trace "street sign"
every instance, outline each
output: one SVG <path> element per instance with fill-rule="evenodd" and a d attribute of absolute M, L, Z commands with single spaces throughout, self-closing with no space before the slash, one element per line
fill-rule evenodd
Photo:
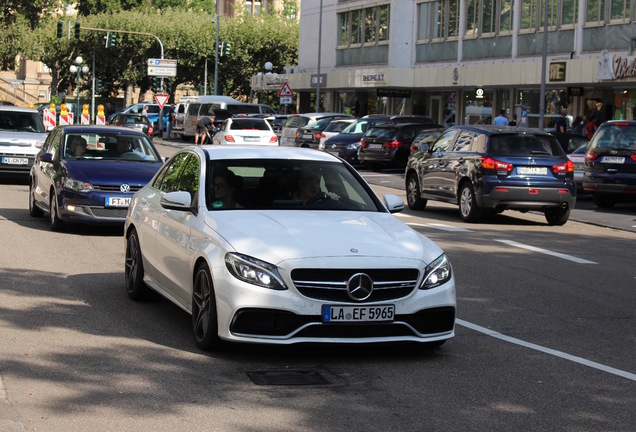
<path fill-rule="evenodd" d="M 162 109 L 169 98 L 169 94 L 155 94 L 154 97 L 157 103 L 160 107 L 160 109 Z"/>
<path fill-rule="evenodd" d="M 293 98 L 290 96 L 286 96 L 284 97 L 280 97 L 280 104 L 283 105 L 289 105 L 293 103 Z"/>
<path fill-rule="evenodd" d="M 21 81 L 11 81 L 10 84 L 11 88 L 16 89 L 20 87 Z"/>
<path fill-rule="evenodd" d="M 177 59 L 148 59 L 147 65 L 148 67 L 148 76 L 169 77 L 176 77 L 177 71 Z"/>
<path fill-rule="evenodd" d="M 288 83 L 286 82 L 284 82 L 278 94 L 279 97 L 293 97 L 294 95 Z"/>

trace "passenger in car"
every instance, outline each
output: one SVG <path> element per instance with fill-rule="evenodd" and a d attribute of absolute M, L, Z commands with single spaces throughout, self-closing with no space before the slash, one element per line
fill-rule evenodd
<path fill-rule="evenodd" d="M 228 169 L 222 169 L 215 171 L 213 188 L 214 192 L 214 199 L 212 205 L 214 210 L 225 209 L 244 208 L 235 201 L 235 195 L 241 183 L 241 178 Z"/>
<path fill-rule="evenodd" d="M 70 138 L 72 139 L 71 143 L 71 147 L 72 156 L 79 157 L 85 154 L 86 152 L 87 146 L 87 142 L 84 138 L 77 136 Z"/>

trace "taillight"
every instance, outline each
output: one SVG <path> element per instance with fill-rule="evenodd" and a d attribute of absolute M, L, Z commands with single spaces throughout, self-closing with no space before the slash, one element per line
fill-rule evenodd
<path fill-rule="evenodd" d="M 269 143 L 277 143 L 278 141 L 277 135 L 276 137 L 275 135 L 270 138 Z"/>
<path fill-rule="evenodd" d="M 225 135 L 225 141 L 228 142 L 235 142 L 234 138 L 232 137 L 234 136 L 229 135 Z"/>
<path fill-rule="evenodd" d="M 632 154 L 630 157 L 635 163 L 636 161 L 636 154 Z"/>
<path fill-rule="evenodd" d="M 399 148 L 402 146 L 402 142 L 401 142 L 397 140 L 395 140 L 385 143 L 385 148 L 389 149 L 394 148 Z"/>
<path fill-rule="evenodd" d="M 154 131 L 154 129 L 152 125 L 151 124 L 148 128 L 148 133 L 149 135 L 153 135 Z"/>
<path fill-rule="evenodd" d="M 316 138 L 322 139 L 326 138 L 325 134 L 323 133 L 319 134 L 319 137 Z"/>
<path fill-rule="evenodd" d="M 589 149 L 586 153 L 585 158 L 586 161 L 591 161 L 595 160 L 598 156 L 599 155 L 590 150 Z"/>
<path fill-rule="evenodd" d="M 363 140 L 361 140 L 360 143 L 360 147 L 362 148 L 366 148 L 367 146 L 367 142 Z"/>
<path fill-rule="evenodd" d="M 481 162 L 482 168 L 487 169 L 491 169 L 499 171 L 505 171 L 509 173 L 513 169 L 513 165 L 505 162 L 498 161 L 489 157 L 481 157 Z"/>
<path fill-rule="evenodd" d="M 315 133 L 314 135 L 314 139 L 319 140 L 320 140 L 320 139 L 322 135 L 321 133 Z"/>
<path fill-rule="evenodd" d="M 569 159 L 566 163 L 555 165 L 552 168 L 553 172 L 557 174 L 562 173 L 573 173 L 574 171 L 574 163 L 570 160 Z"/>
<path fill-rule="evenodd" d="M 302 135 L 301 134 L 298 130 L 296 133 L 296 138 L 298 138 Z"/>

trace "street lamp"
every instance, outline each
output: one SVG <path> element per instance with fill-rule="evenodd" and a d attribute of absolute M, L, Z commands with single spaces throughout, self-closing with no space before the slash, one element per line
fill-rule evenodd
<path fill-rule="evenodd" d="M 259 77 L 261 86 L 260 85 L 259 103 L 262 103 L 262 93 L 264 88 L 265 78 L 265 77 L 269 77 L 273 75 L 271 71 L 273 67 L 272 63 L 268 61 L 264 65 L 264 67 L 267 72 L 265 73 L 262 72 L 258 72 L 257 76 Z"/>
<path fill-rule="evenodd" d="M 74 62 L 77 65 L 71 65 L 69 69 L 71 73 L 77 73 L 77 110 L 76 123 L 81 123 L 79 118 L 80 114 L 79 108 L 80 92 L 80 73 L 86 74 L 89 70 L 88 66 L 85 65 L 81 67 L 83 60 L 81 56 L 77 56 Z"/>
<path fill-rule="evenodd" d="M 220 19 L 216 5 L 215 1 L 215 9 L 216 21 L 213 17 L 211 20 L 212 23 L 216 23 L 216 32 L 215 55 L 215 64 L 214 85 L 214 95 L 217 96 L 218 82 L 218 67 L 219 45 L 219 25 Z"/>

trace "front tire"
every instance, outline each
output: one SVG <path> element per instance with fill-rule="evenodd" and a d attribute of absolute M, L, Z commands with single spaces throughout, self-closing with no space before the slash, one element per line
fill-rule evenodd
<path fill-rule="evenodd" d="M 51 230 L 56 231 L 62 231 L 64 223 L 59 217 L 58 206 L 58 200 L 55 191 L 52 191 L 50 195 L 49 215 L 50 217 L 50 226 Z"/>
<path fill-rule="evenodd" d="M 221 341 L 218 335 L 218 327 L 215 295 L 210 272 L 207 264 L 203 263 L 198 266 L 195 274 L 193 290 L 192 305 L 192 321 L 194 334 L 197 346 L 203 350 L 211 350 L 217 348 L 221 345 Z"/>
<path fill-rule="evenodd" d="M 481 218 L 483 211 L 477 204 L 475 196 L 474 189 L 470 183 L 466 182 L 461 186 L 459 200 L 459 208 L 462 219 L 467 222 L 478 222 Z"/>
<path fill-rule="evenodd" d="M 35 217 L 39 217 L 43 216 L 43 211 L 39 208 L 37 206 L 35 200 L 33 188 L 33 184 L 31 184 L 29 188 L 29 212 L 30 216 Z"/>
<path fill-rule="evenodd" d="M 406 185 L 406 190 L 407 202 L 410 209 L 415 210 L 424 210 L 427 204 L 427 200 L 421 198 L 421 193 L 417 176 L 415 173 L 410 173 L 407 178 Z"/>
<path fill-rule="evenodd" d="M 149 289 L 143 281 L 144 274 L 143 259 L 140 247 L 139 238 L 137 232 L 133 228 L 127 240 L 125 258 L 125 277 L 127 293 L 130 299 L 137 301 L 146 299 L 149 293 Z"/>
<path fill-rule="evenodd" d="M 556 208 L 550 208 L 552 209 L 547 209 L 544 213 L 547 221 L 549 225 L 554 226 L 561 226 L 565 224 L 568 220 L 570 215 L 570 209 Z"/>

